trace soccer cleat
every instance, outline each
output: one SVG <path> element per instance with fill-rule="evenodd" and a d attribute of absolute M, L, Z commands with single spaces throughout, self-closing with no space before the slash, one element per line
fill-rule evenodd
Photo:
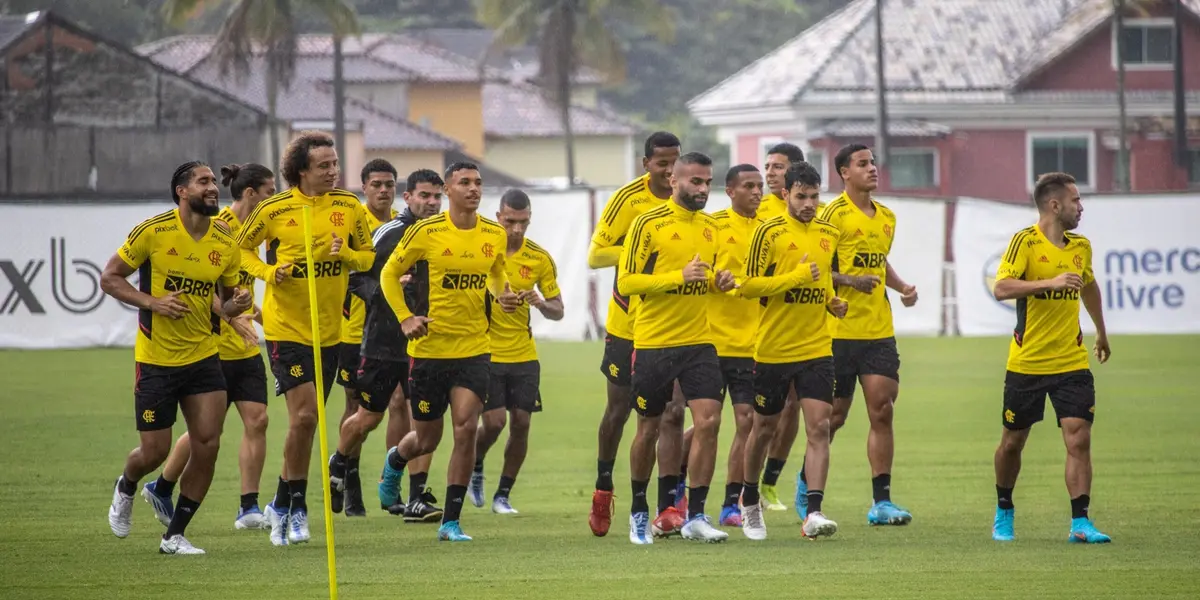
<path fill-rule="evenodd" d="M 397 451 L 394 447 L 388 451 L 383 470 L 378 486 L 378 495 L 382 509 L 386 510 L 399 501 L 403 471 L 394 469 L 390 464 L 390 456 Z"/>
<path fill-rule="evenodd" d="M 1107 543 L 1111 543 L 1111 537 L 1099 531 L 1089 519 L 1085 517 L 1072 519 L 1070 532 L 1068 541 L 1072 543 L 1085 543 L 1090 544 Z"/>
<path fill-rule="evenodd" d="M 802 526 L 802 533 L 804 537 L 812 539 L 819 537 L 828 537 L 834 535 L 837 531 L 837 523 L 824 516 L 821 512 L 814 512 L 807 515 Z"/>
<path fill-rule="evenodd" d="M 342 512 L 344 503 L 343 493 L 345 489 L 344 470 L 344 464 L 340 468 L 335 462 L 336 454 L 330 456 L 328 463 L 330 475 L 329 480 L 329 488 L 331 501 L 330 504 L 331 511 L 336 514 Z"/>
<path fill-rule="evenodd" d="M 720 515 L 719 522 L 721 526 L 732 527 L 742 527 L 742 515 L 739 508 L 736 506 L 726 506 L 722 508 Z"/>
<path fill-rule="evenodd" d="M 235 529 L 242 530 L 251 530 L 266 529 L 270 527 L 268 520 L 258 506 L 253 506 L 247 510 L 239 507 L 237 519 L 235 521 Z"/>
<path fill-rule="evenodd" d="M 155 487 L 155 481 L 144 484 L 141 494 L 145 501 L 151 505 L 159 522 L 165 527 L 169 525 L 174 513 L 174 508 L 172 500 L 170 496 L 162 496 L 157 493 Z"/>
<path fill-rule="evenodd" d="M 471 537 L 463 533 L 458 521 L 451 521 L 442 524 L 439 528 L 437 535 L 439 541 L 461 542 L 472 541 Z"/>
<path fill-rule="evenodd" d="M 307 513 L 305 509 L 299 509 L 290 511 L 287 533 L 288 544 L 307 543 L 311 538 L 308 524 Z"/>
<path fill-rule="evenodd" d="M 483 507 L 485 502 L 484 497 L 484 487 L 485 481 L 483 472 L 473 472 L 470 479 L 468 491 L 471 503 L 476 507 Z"/>
<path fill-rule="evenodd" d="M 403 520 L 408 523 L 433 522 L 440 520 L 443 514 L 443 510 L 435 505 L 424 496 L 412 501 L 404 507 Z M 432 498 L 431 494 L 428 498 Z"/>
<path fill-rule="evenodd" d="M 906 510 L 894 504 L 890 501 L 883 501 L 875 504 L 870 510 L 867 516 L 869 525 L 906 525 L 912 520 L 912 515 Z"/>
<path fill-rule="evenodd" d="M 660 513 L 654 520 L 651 525 L 651 531 L 655 537 L 667 537 L 680 534 L 681 530 L 685 523 L 683 515 L 672 505 Z"/>
<path fill-rule="evenodd" d="M 518 514 L 517 510 L 511 506 L 510 501 L 508 497 L 497 497 L 493 499 L 491 510 L 494 514 Z"/>
<path fill-rule="evenodd" d="M 697 541 L 701 541 L 707 543 L 718 543 L 726 541 L 728 537 L 727 533 L 713 527 L 707 515 L 701 514 L 694 516 L 685 523 L 681 529 L 681 534 L 684 539 Z"/>
<path fill-rule="evenodd" d="M 1011 541 L 1015 539 L 1014 525 L 1015 509 L 1002 509 L 997 507 L 993 526 L 992 539 L 996 541 Z"/>
<path fill-rule="evenodd" d="M 761 504 L 742 507 L 742 531 L 746 538 L 757 541 L 765 540 L 767 537 L 767 532 L 763 515 L 763 508 Z"/>
<path fill-rule="evenodd" d="M 639 545 L 648 545 L 653 543 L 653 537 L 648 530 L 649 528 L 649 512 L 638 512 L 630 515 L 630 532 L 629 537 L 632 544 Z"/>
<path fill-rule="evenodd" d="M 675 509 L 686 519 L 688 512 L 687 485 L 682 479 L 676 488 L 676 500 L 674 504 Z"/>
<path fill-rule="evenodd" d="M 176 534 L 167 539 L 161 539 L 159 551 L 161 554 L 184 555 L 203 555 L 207 553 L 203 550 L 195 547 L 181 534 Z"/>
<path fill-rule="evenodd" d="M 108 516 L 110 527 L 114 535 L 119 538 L 124 538 L 128 536 L 130 532 L 132 524 L 132 515 L 133 497 L 120 492 L 119 485 L 115 484 L 112 501 L 110 505 Z"/>
<path fill-rule="evenodd" d="M 347 517 L 366 517 L 366 512 L 364 502 L 362 496 L 361 483 L 355 478 L 348 478 L 346 488 L 344 492 L 344 512 Z"/>
<path fill-rule="evenodd" d="M 806 482 L 803 481 L 798 472 L 797 476 L 794 503 L 795 510 L 802 523 L 806 519 L 808 506 L 807 495 L 808 490 Z"/>
<path fill-rule="evenodd" d="M 761 484 L 760 491 L 762 502 L 765 506 L 766 510 L 775 511 L 783 511 L 787 509 L 786 505 L 782 504 L 779 500 L 777 490 L 775 485 Z"/>
<path fill-rule="evenodd" d="M 274 507 L 273 502 L 266 506 L 265 514 L 267 518 L 270 531 L 269 537 L 271 542 L 274 546 L 284 546 L 288 545 L 287 531 L 289 527 L 290 515 L 288 510 L 281 510 Z"/>
<path fill-rule="evenodd" d="M 598 537 L 603 537 L 608 533 L 611 523 L 612 513 L 615 507 L 614 495 L 612 491 L 594 490 L 592 505 L 588 521 L 593 534 Z"/>

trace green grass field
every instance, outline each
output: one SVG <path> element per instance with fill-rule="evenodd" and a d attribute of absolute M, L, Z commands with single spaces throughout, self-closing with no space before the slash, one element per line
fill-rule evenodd
<path fill-rule="evenodd" d="M 1064 449 L 1052 420 L 1039 426 L 1030 440 L 1016 493 L 1018 541 L 1001 546 L 989 538 L 995 500 L 991 458 L 1000 429 L 999 405 L 1006 339 L 902 339 L 903 387 L 896 414 L 897 443 L 893 497 L 916 515 L 907 528 L 868 528 L 864 522 L 871 492 L 865 452 L 866 416 L 858 405 L 834 447 L 825 511 L 842 526 L 835 538 L 814 542 L 802 540 L 794 513 L 768 513 L 770 540 L 753 544 L 735 530 L 725 545 L 700 545 L 675 539 L 646 548 L 629 545 L 624 516 L 628 508 L 627 451 L 618 458 L 616 520 L 608 538 L 594 539 L 585 523 L 595 471 L 595 428 L 603 403 L 598 344 L 542 344 L 544 412 L 534 419 L 531 452 L 512 499 L 522 514 L 503 518 L 467 505 L 462 520 L 474 543 L 453 545 L 434 542 L 435 526 L 405 524 L 368 501 L 368 519 L 335 518 L 340 598 L 629 598 L 636 597 L 725 598 L 748 594 L 762 598 L 1200 598 L 1200 434 L 1200 401 L 1193 374 L 1200 337 L 1116 337 L 1112 362 L 1095 368 L 1099 398 L 1094 444 L 1093 519 L 1116 540 L 1112 545 L 1087 547 L 1066 544 L 1069 506 L 1062 479 Z M 131 411 L 132 351 L 0 352 L 5 399 L 0 406 L 0 433 L 5 441 L 0 461 L 0 566 L 1 598 L 288 598 L 322 598 L 328 595 L 320 492 L 310 491 L 314 544 L 274 549 L 263 532 L 236 532 L 232 526 L 238 501 L 236 452 L 242 425 L 231 411 L 214 486 L 189 531 L 189 538 L 210 553 L 202 557 L 165 557 L 156 552 L 162 529 L 140 497 L 136 500 L 133 533 L 122 541 L 111 535 L 105 517 L 114 479 L 136 438 Z M 273 399 L 262 503 L 273 493 L 286 421 L 284 404 Z M 368 441 L 362 469 L 369 483 L 382 465 L 384 440 L 377 435 Z M 803 443 L 801 439 L 779 485 L 790 494 Z M 719 505 L 725 474 L 722 451 L 709 506 Z M 431 482 L 442 497 L 446 452 L 435 461 Z M 502 456 L 498 450 L 487 464 L 490 494 L 498 477 Z M 334 420 L 342 409 L 343 393 L 336 387 L 329 405 Z"/>

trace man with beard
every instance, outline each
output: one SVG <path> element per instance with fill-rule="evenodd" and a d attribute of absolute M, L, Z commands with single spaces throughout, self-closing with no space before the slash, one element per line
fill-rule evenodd
<path fill-rule="evenodd" d="M 339 172 L 338 156 L 331 137 L 321 132 L 302 132 L 283 152 L 282 175 L 291 188 L 259 204 L 251 214 L 237 238 L 245 271 L 266 282 L 262 319 L 277 395 L 285 395 L 290 426 L 284 444 L 283 470 L 275 497 L 265 510 L 271 528 L 270 541 L 277 546 L 310 541 L 306 497 L 313 438 L 317 424 L 314 344 L 320 347 L 324 393 L 327 400 L 336 371 L 341 312 L 351 270 L 367 271 L 374 261 L 367 212 L 355 194 L 335 188 Z M 314 339 L 307 280 L 315 277 L 319 339 Z M 313 263 L 307 264 L 303 208 L 310 207 Z M 258 256 L 258 248 L 267 245 L 267 263 Z"/>
<path fill-rule="evenodd" d="M 218 353 L 218 337 L 213 332 L 219 320 L 242 312 L 252 305 L 252 296 L 245 290 L 233 291 L 239 282 L 240 255 L 226 222 L 211 218 L 219 213 L 217 182 L 213 170 L 203 163 L 191 162 L 178 167 L 172 178 L 171 189 L 177 208 L 144 221 L 133 229 L 117 253 L 109 260 L 100 278 L 103 291 L 117 300 L 139 309 L 135 357 L 135 419 L 140 437 L 140 445 L 129 454 L 122 473 L 116 482 L 108 515 L 111 530 L 119 539 L 130 535 L 133 497 L 138 481 L 162 464 L 171 448 L 171 432 L 178 410 L 182 410 L 191 442 L 191 456 L 177 506 L 159 545 L 161 554 L 205 554 L 184 537 L 185 530 L 204 498 L 212 480 L 226 407 L 226 388 Z M 221 315 L 214 313 L 213 292 L 222 298 Z M 139 288 L 135 289 L 126 278 L 139 272 Z"/>
<path fill-rule="evenodd" d="M 700 153 L 688 153 L 677 159 L 671 176 L 672 200 L 635 218 L 618 267 L 618 289 L 625 296 L 641 296 L 633 337 L 632 391 L 638 422 L 630 456 L 633 497 L 630 520 L 630 541 L 635 544 L 652 544 L 647 493 L 661 417 L 672 397 L 676 381 L 692 414 L 694 434 L 688 463 L 692 465 L 691 486 L 688 491 L 688 517 L 680 532 L 685 539 L 709 542 L 725 541 L 727 534 L 713 527 L 704 509 L 715 464 L 722 403 L 722 383 L 720 365 L 708 320 L 709 293 L 732 291 L 735 281 L 730 271 L 714 271 L 718 250 L 715 234 L 719 223 L 703 211 L 712 181 L 712 159 Z M 660 514 L 654 525 L 655 535 L 679 529 L 678 523 L 659 522 L 665 517 L 682 517 L 673 508 Z M 660 480 L 659 501 L 671 495 Z"/>
<path fill-rule="evenodd" d="M 1112 538 L 1096 529 L 1088 515 L 1092 474 L 1090 457 L 1091 433 L 1095 407 L 1094 381 L 1079 325 L 1079 305 L 1081 300 L 1096 328 L 1094 354 L 1102 365 L 1110 356 L 1100 290 L 1092 271 L 1092 246 L 1086 237 L 1069 232 L 1078 226 L 1083 211 L 1075 177 L 1065 173 L 1049 173 L 1038 177 L 1033 194 L 1039 213 L 1038 223 L 1015 234 L 1001 261 L 993 294 L 998 301 L 1016 300 L 1016 324 L 1008 355 L 1002 414 L 1003 433 L 994 458 L 998 501 L 992 537 L 999 542 L 1014 540 L 1014 509 L 1012 493 L 1021 467 L 1021 455 L 1033 424 L 1042 421 L 1047 394 L 1056 415 L 1067 451 L 1066 484 L 1070 497 L 1072 517 L 1068 541 L 1074 543 L 1108 543 Z"/>
<path fill-rule="evenodd" d="M 439 541 L 471 541 L 461 528 L 459 520 L 473 464 L 479 415 L 488 392 L 490 373 L 489 313 L 492 309 L 491 294 L 506 313 L 515 311 L 520 300 L 510 289 L 506 272 L 506 233 L 499 224 L 477 214 L 483 184 L 477 165 L 461 162 L 450 165 L 446 171 L 449 210 L 410 226 L 380 272 L 381 289 L 410 343 L 409 398 L 415 426 L 387 456 L 381 488 L 396 486 L 408 461 L 436 451 L 442 436 L 445 412 L 449 409 L 453 423 L 453 448 L 449 463 L 446 505 L 438 535 Z M 421 260 L 427 264 L 428 315 L 418 315 L 409 304 L 400 279 Z"/>

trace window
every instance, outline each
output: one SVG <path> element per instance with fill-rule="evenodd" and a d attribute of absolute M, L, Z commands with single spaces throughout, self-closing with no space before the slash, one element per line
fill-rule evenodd
<path fill-rule="evenodd" d="M 1190 159 L 1188 166 L 1188 181 L 1190 186 L 1195 187 L 1200 187 L 1200 149 L 1190 149 L 1189 154 Z"/>
<path fill-rule="evenodd" d="M 1069 133 L 1030 133 L 1029 138 L 1027 162 L 1029 187 L 1031 191 L 1039 175 L 1050 172 L 1064 172 L 1073 175 L 1081 189 L 1090 190 L 1094 183 L 1092 179 L 1095 167 L 1094 135 L 1090 132 L 1071 132 Z"/>
<path fill-rule="evenodd" d="M 936 151 L 932 149 L 910 148 L 893 148 L 890 152 L 889 162 L 887 166 L 892 189 L 929 189 L 938 187 L 937 156 Z"/>
<path fill-rule="evenodd" d="M 1170 19 L 1135 19 L 1126 21 L 1120 34 L 1124 53 L 1123 60 L 1127 68 L 1160 68 L 1172 66 L 1174 57 L 1173 24 Z M 1116 40 L 1114 32 L 1113 54 L 1114 58 L 1113 65 L 1115 69 Z"/>
<path fill-rule="evenodd" d="M 813 165 L 814 167 L 821 176 L 822 185 L 821 190 L 829 190 L 830 176 L 825 157 L 824 152 L 810 150 L 805 152 L 806 161 Z"/>

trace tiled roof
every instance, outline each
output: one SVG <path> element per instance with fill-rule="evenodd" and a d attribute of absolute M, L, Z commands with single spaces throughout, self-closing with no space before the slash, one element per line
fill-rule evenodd
<path fill-rule="evenodd" d="M 1023 81 L 1075 46 L 1090 33 L 1107 22 L 1113 12 L 1111 0 L 889 0 L 883 6 L 886 82 L 890 97 L 902 102 L 936 102 L 1007 101 Z M 826 103 L 867 99 L 863 92 L 875 93 L 875 0 L 854 0 L 840 10 L 688 103 L 693 111 L 702 112 L 790 105 L 798 101 Z M 1200 0 L 1181 0 L 1189 10 L 1200 15 Z"/>
<path fill-rule="evenodd" d="M 485 84 L 483 90 L 484 124 L 487 136 L 506 137 L 555 137 L 563 135 L 559 108 L 542 90 L 529 85 L 492 82 Z M 571 110 L 572 127 L 574 134 L 588 136 L 611 135 L 617 136 L 632 135 L 637 128 L 629 121 L 603 107 L 593 108 L 573 106 Z"/>
<path fill-rule="evenodd" d="M 41 15 L 41 13 L 30 13 L 19 15 L 0 15 L 0 50 L 4 49 L 28 29 Z"/>
<path fill-rule="evenodd" d="M 825 123 L 809 133 L 809 140 L 826 136 L 839 137 L 873 137 L 878 130 L 874 120 L 846 120 L 840 119 Z M 924 121 L 912 120 L 895 120 L 888 123 L 889 135 L 896 137 L 940 137 L 949 133 L 951 128 L 941 124 Z"/>

